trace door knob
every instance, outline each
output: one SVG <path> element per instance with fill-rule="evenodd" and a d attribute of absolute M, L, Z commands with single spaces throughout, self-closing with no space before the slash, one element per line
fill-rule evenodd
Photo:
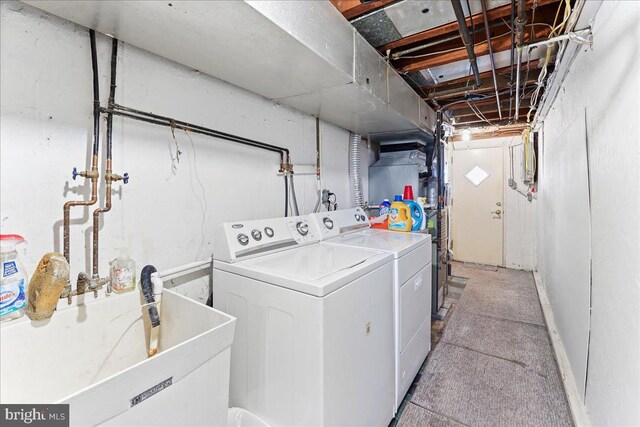
<path fill-rule="evenodd" d="M 500 215 L 502 211 L 498 209 L 498 210 L 490 212 L 493 214 Z"/>

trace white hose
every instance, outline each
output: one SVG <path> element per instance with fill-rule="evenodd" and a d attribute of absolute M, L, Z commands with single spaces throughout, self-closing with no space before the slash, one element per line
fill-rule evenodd
<path fill-rule="evenodd" d="M 360 165 L 361 159 L 361 143 L 362 139 L 361 134 L 351 133 L 349 141 L 349 153 L 348 157 L 349 167 L 349 173 L 352 190 L 354 205 L 357 207 L 364 207 L 364 199 L 362 185 Z"/>

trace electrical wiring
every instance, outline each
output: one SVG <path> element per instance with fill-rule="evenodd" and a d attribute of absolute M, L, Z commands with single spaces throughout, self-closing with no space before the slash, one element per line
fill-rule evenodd
<path fill-rule="evenodd" d="M 473 102 L 472 100 L 467 100 L 467 103 L 470 108 L 479 119 L 489 124 L 490 125 L 494 124 L 490 122 Z"/>
<path fill-rule="evenodd" d="M 537 108 L 538 99 L 541 91 L 545 84 L 545 80 L 548 74 L 548 66 L 551 59 L 552 43 L 549 43 L 542 68 L 537 80 L 535 89 L 530 100 L 530 107 L 526 117 L 529 124 L 531 120 L 531 115 Z M 565 0 L 558 6 L 551 31 L 548 37 L 550 39 L 556 35 L 559 35 L 571 15 L 571 11 L 570 0 Z M 576 35 L 570 35 L 570 40 L 580 43 L 589 41 Z M 556 23 L 563 5 L 564 5 L 564 13 L 562 22 L 556 26 Z M 527 77 L 528 75 L 529 64 L 527 64 Z M 527 55 L 529 56 L 530 51 L 527 49 Z M 526 85 L 526 79 L 525 77 L 525 87 Z"/>
<path fill-rule="evenodd" d="M 564 12 L 564 16 L 562 21 L 556 28 L 555 24 L 559 15 L 560 10 L 562 7 L 563 3 L 560 3 L 554 21 L 554 27 L 550 33 L 549 38 L 553 37 L 555 35 L 559 35 L 562 31 L 568 20 L 571 14 L 570 0 L 565 0 L 564 3 L 565 7 Z"/>

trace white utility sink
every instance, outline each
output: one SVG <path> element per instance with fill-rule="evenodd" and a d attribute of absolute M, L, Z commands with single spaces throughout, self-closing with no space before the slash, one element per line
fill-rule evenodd
<path fill-rule="evenodd" d="M 229 393 L 230 349 L 234 336 L 235 318 L 205 306 L 169 290 L 165 290 L 162 299 L 159 353 L 147 359 L 148 325 L 148 310 L 142 308 L 139 292 L 100 298 L 94 301 L 56 311 L 50 320 L 34 322 L 25 317 L 3 324 L 0 333 L 0 403 L 69 403 L 71 425 L 226 425 Z"/>

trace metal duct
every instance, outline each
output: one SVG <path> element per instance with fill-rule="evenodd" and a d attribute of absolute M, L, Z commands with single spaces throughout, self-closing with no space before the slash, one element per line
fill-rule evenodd
<path fill-rule="evenodd" d="M 81 25 L 112 36 L 122 41 L 265 97 L 356 133 L 411 130 L 421 128 L 434 132 L 436 115 L 428 105 L 351 25 L 330 2 L 236 1 L 219 1 L 213 8 L 209 2 L 185 1 L 171 3 L 152 1 L 112 1 L 84 0 L 81 7 L 73 0 L 44 1 L 24 0 L 28 4 Z"/>
<path fill-rule="evenodd" d="M 353 200 L 355 207 L 364 207 L 364 199 L 362 187 L 361 172 L 360 164 L 361 160 L 361 145 L 362 139 L 360 134 L 355 133 L 351 133 L 349 141 L 349 151 L 348 155 L 349 169 L 349 174 L 352 190 Z"/>

